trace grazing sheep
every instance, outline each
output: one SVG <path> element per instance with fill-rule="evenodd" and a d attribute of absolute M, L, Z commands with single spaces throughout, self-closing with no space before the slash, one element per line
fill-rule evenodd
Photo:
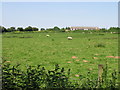
<path fill-rule="evenodd" d="M 72 40 L 72 37 L 67 37 L 68 40 Z"/>
<path fill-rule="evenodd" d="M 46 37 L 47 37 L 51 36 L 47 34 Z"/>

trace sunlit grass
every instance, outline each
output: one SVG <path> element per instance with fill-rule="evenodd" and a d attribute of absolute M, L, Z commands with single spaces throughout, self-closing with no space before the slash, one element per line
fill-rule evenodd
<path fill-rule="evenodd" d="M 105 64 L 106 62 L 107 61 L 110 72 L 115 69 L 117 70 L 118 66 L 117 61 L 118 60 L 117 58 L 113 58 L 107 57 L 105 56 L 118 56 L 118 38 L 117 34 L 109 34 L 109 33 L 102 35 L 102 36 L 96 33 L 97 34 L 91 34 L 73 33 L 31 33 L 15 34 L 9 33 L 7 34 L 3 34 L 3 39 L 2 37 L 3 43 L 2 41 L 3 49 L 2 47 L 3 53 L 3 57 L 2 55 L 3 60 L 10 61 L 10 63 L 15 64 L 19 63 L 23 65 L 22 66 L 21 68 L 23 68 L 27 65 L 33 65 L 42 64 L 40 65 L 45 66 L 46 69 L 52 69 L 56 63 L 57 64 L 58 64 L 66 69 L 71 69 L 71 76 L 74 77 L 79 77 L 77 76 L 81 74 L 85 74 L 89 71 L 93 71 L 91 72 L 97 75 L 98 64 Z M 67 36 L 72 36 L 73 38 L 73 40 L 67 40 Z M 46 37 L 46 34 L 49 34 L 50 36 L 51 37 Z M 32 38 L 27 38 L 30 37 Z"/>

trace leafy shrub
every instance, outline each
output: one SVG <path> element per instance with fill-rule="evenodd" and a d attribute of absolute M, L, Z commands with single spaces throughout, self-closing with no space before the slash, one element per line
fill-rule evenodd
<path fill-rule="evenodd" d="M 2 88 L 7 90 L 11 88 L 18 89 L 33 89 L 50 88 L 71 88 L 69 89 L 75 88 L 86 89 L 102 88 L 106 88 L 110 90 L 119 88 L 118 87 L 118 81 L 117 75 L 119 74 L 115 71 L 114 70 L 112 74 L 111 72 L 111 78 L 110 78 L 107 76 L 108 72 L 107 63 L 103 70 L 102 79 L 102 81 L 100 81 L 99 82 L 98 77 L 93 76 L 91 72 L 89 70 L 86 76 L 82 75 L 80 75 L 78 80 L 75 83 L 71 82 L 70 78 L 70 70 L 69 68 L 67 72 L 65 72 L 64 68 L 60 68 L 58 64 L 56 65 L 54 70 L 47 70 L 39 65 L 35 66 L 29 66 L 23 71 L 19 68 L 20 64 L 12 66 L 9 64 L 3 64 L 2 67 L 2 75 L 3 79 L 2 80 Z"/>
<path fill-rule="evenodd" d="M 78 87 L 84 89 L 104 89 L 102 88 L 109 90 L 107 89 L 111 90 L 115 89 L 116 90 L 117 89 L 119 85 L 118 84 L 118 75 L 117 71 L 114 70 L 111 74 L 111 78 L 109 77 L 108 76 L 108 70 L 107 63 L 103 69 L 102 80 L 100 81 L 99 82 L 98 77 L 93 76 L 91 72 L 89 70 L 86 76 L 84 75 L 80 75 L 79 78 L 79 82 Z"/>
<path fill-rule="evenodd" d="M 51 71 L 48 71 L 47 78 L 46 79 L 47 83 L 46 83 L 48 88 L 55 88 L 53 87 L 57 88 L 56 87 L 62 88 L 69 87 L 69 80 L 70 68 L 68 71 L 68 76 L 65 75 L 65 71 L 64 68 L 60 69 L 58 65 L 59 64 L 55 65 L 55 70 Z"/>
<path fill-rule="evenodd" d="M 2 84 L 3 88 L 3 89 L 16 88 L 25 88 L 23 89 L 33 88 L 35 89 L 48 87 L 51 88 L 55 87 L 58 88 L 56 87 L 63 88 L 69 86 L 68 83 L 69 85 L 69 76 L 68 76 L 64 74 L 65 72 L 63 67 L 60 71 L 60 69 L 58 65 L 55 66 L 55 70 L 51 71 L 48 70 L 48 72 L 44 69 L 46 68 L 39 66 L 41 65 L 33 66 L 28 66 L 26 70 L 27 71 L 23 71 L 18 68 L 19 66 L 20 65 L 12 66 L 9 64 L 5 64 L 2 66 L 3 74 L 2 72 L 3 76 L 2 74 L 3 80 L 2 78 L 3 82 Z M 70 70 L 68 70 L 68 75 L 70 74 Z"/>

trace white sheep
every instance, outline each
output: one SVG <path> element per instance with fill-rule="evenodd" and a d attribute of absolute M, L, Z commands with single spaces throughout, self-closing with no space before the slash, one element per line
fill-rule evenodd
<path fill-rule="evenodd" d="M 68 40 L 72 40 L 72 37 L 67 37 Z"/>
<path fill-rule="evenodd" d="M 51 36 L 47 34 L 46 37 L 47 37 Z"/>

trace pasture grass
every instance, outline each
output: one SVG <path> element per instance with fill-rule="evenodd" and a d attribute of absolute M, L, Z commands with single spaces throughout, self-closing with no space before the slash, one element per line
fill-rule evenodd
<path fill-rule="evenodd" d="M 111 73 L 114 69 L 118 71 L 118 59 L 116 58 L 110 58 L 105 56 L 118 56 L 118 34 L 114 34 L 106 33 L 102 34 L 96 33 L 88 34 L 90 33 L 38 33 L 40 32 L 34 33 L 29 33 L 31 32 L 27 33 L 17 33 L 19 34 L 11 33 L 6 33 L 2 35 L 2 55 L 3 61 L 10 61 L 11 64 L 21 64 L 21 69 L 26 69 L 24 68 L 28 65 L 37 65 L 39 64 L 43 66 L 47 69 L 53 69 L 55 64 L 59 64 L 61 66 L 59 67 L 64 67 L 66 70 L 70 68 L 71 70 L 71 79 L 76 80 L 76 78 L 79 78 L 78 75 L 87 75 L 85 74 L 89 71 L 91 71 L 94 77 L 97 77 L 98 69 L 98 64 L 102 64 L 105 65 L 107 61 L 109 73 L 110 71 Z M 67 40 L 67 36 L 72 36 L 73 38 L 73 40 Z M 51 35 L 49 36 L 51 37 L 46 37 L 47 34 Z M 77 58 L 72 58 L 72 56 L 74 56 Z"/>

